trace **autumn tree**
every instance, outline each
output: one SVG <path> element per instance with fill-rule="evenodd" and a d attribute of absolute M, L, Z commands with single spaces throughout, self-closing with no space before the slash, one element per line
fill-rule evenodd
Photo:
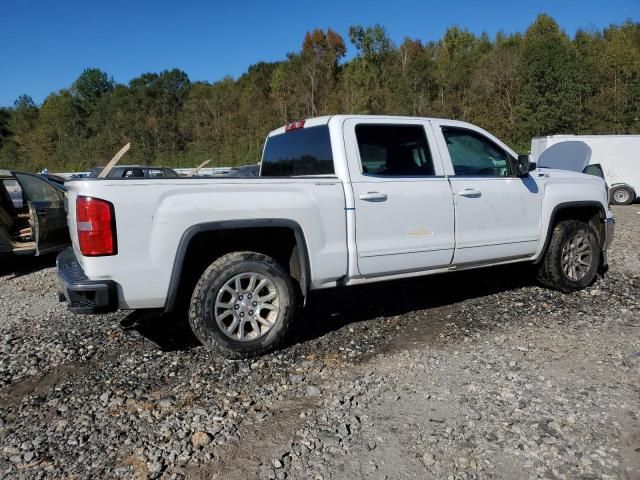
<path fill-rule="evenodd" d="M 331 105 L 335 106 L 337 102 L 333 94 L 336 86 L 338 73 L 339 61 L 345 56 L 346 48 L 342 37 L 329 28 L 326 32 L 320 29 L 316 29 L 306 33 L 300 54 L 302 70 L 307 81 L 307 95 L 308 109 L 310 116 L 317 116 L 331 111 Z"/>
<path fill-rule="evenodd" d="M 287 54 L 280 62 L 258 62 L 236 79 L 229 77 L 213 82 L 191 82 L 186 73 L 178 69 L 145 73 L 124 84 L 116 84 L 108 74 L 96 68 L 87 68 L 69 87 L 50 94 L 39 107 L 26 95 L 19 97 L 12 107 L 0 108 L 0 167 L 36 170 L 46 166 L 51 170 L 85 169 L 105 163 L 125 142 L 133 143 L 126 162 L 190 167 L 210 157 L 216 165 L 235 165 L 259 162 L 265 136 L 269 131 L 291 121 L 319 115 L 354 113 L 436 116 L 470 121 L 482 126 L 523 151 L 529 147 L 532 136 L 559 133 L 595 134 L 618 133 L 640 133 L 640 23 L 630 21 L 602 29 L 578 30 L 571 39 L 549 15 L 539 15 L 525 33 L 498 34 L 492 39 L 485 33 L 477 35 L 457 25 L 447 29 L 442 38 L 426 41 L 407 37 L 396 47 L 382 25 L 349 27 L 349 39 L 354 50 L 352 57 L 345 62 L 347 47 L 341 36 L 331 29 L 314 29 L 306 33 L 298 50 Z"/>

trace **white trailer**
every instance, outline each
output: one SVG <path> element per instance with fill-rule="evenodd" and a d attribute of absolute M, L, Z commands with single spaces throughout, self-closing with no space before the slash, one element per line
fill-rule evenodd
<path fill-rule="evenodd" d="M 640 135 L 553 135 L 544 137 L 536 137 L 532 139 L 531 148 L 531 156 L 538 166 L 583 172 L 589 165 L 600 164 L 602 168 L 606 182 L 609 187 L 610 198 L 611 204 L 628 205 L 640 197 Z"/>

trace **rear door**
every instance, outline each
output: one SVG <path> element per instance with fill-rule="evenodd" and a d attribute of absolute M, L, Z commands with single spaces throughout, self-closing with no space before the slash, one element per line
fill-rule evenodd
<path fill-rule="evenodd" d="M 64 193 L 35 174 L 12 172 L 23 191 L 23 195 L 28 204 L 33 221 L 34 238 L 36 242 L 38 255 L 61 249 L 69 243 L 69 233 L 64 206 Z"/>
<path fill-rule="evenodd" d="M 452 259 L 454 244 L 454 214 L 452 194 L 434 145 L 431 131 L 425 128 L 429 122 L 421 120 L 371 119 L 349 119 L 343 124 L 352 188 L 354 196 L 358 271 L 364 276 L 378 276 L 448 267 Z"/>

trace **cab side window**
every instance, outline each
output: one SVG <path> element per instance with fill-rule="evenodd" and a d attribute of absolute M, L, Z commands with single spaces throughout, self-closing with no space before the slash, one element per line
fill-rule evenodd
<path fill-rule="evenodd" d="M 479 176 L 502 177 L 513 176 L 512 168 L 508 153 L 503 150 L 487 138 L 476 132 L 466 129 L 450 127 L 443 127 L 442 130 L 456 176 Z"/>
<path fill-rule="evenodd" d="M 355 128 L 362 168 L 362 172 L 366 175 L 371 175 L 388 177 L 407 176 L 434 176 L 433 162 L 431 156 L 424 129 L 421 125 L 393 125 L 371 124 L 359 124 Z"/>

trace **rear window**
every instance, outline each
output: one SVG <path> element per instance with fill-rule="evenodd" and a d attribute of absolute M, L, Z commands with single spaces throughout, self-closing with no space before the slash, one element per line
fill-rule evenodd
<path fill-rule="evenodd" d="M 177 178 L 177 173 L 171 169 L 165 168 L 148 168 L 148 178 Z"/>
<path fill-rule="evenodd" d="M 116 167 L 108 173 L 107 177 L 112 178 L 145 178 L 144 172 L 142 168 L 118 167 Z"/>
<path fill-rule="evenodd" d="M 294 130 L 268 138 L 263 155 L 261 176 L 290 176 L 313 175 L 329 175 L 334 174 L 333 160 L 328 126 L 322 125 Z"/>

